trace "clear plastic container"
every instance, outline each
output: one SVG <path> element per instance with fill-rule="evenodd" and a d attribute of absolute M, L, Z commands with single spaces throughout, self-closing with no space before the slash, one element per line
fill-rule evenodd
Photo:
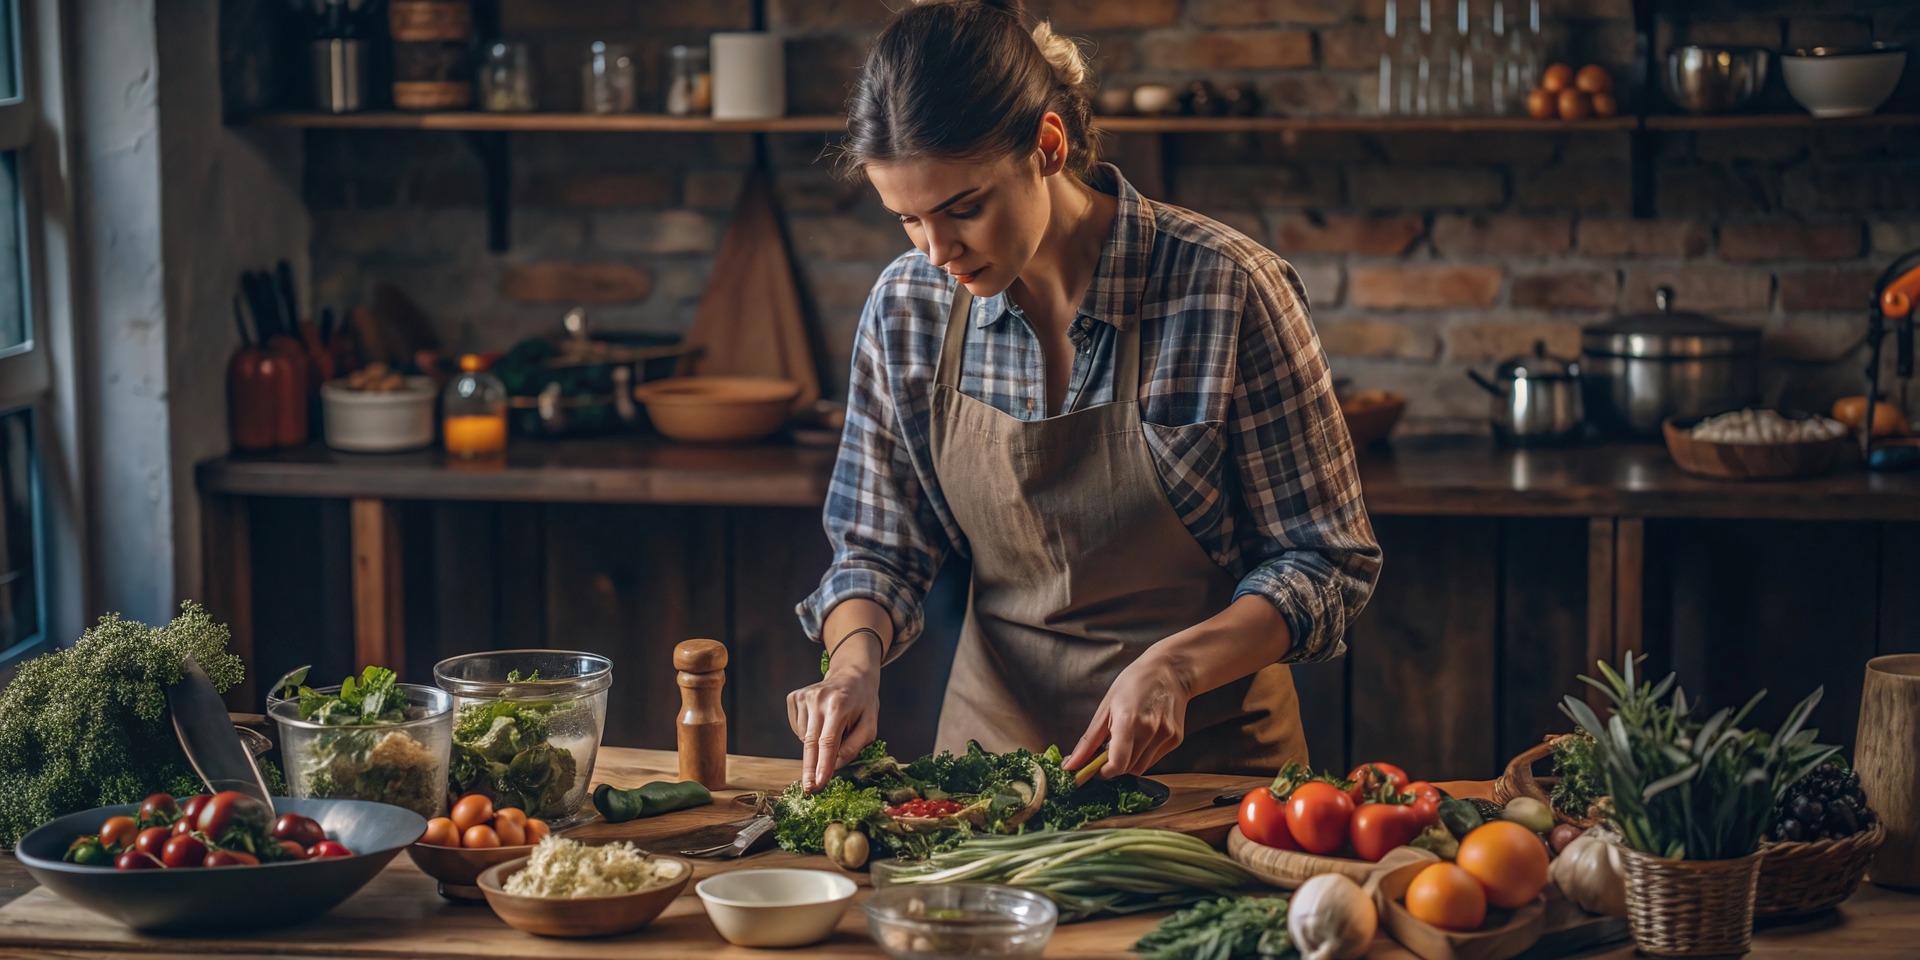
<path fill-rule="evenodd" d="M 588 799 L 590 777 L 604 727 L 612 664 L 606 657 L 584 652 L 529 649 L 466 654 L 441 661 L 434 668 L 435 682 L 455 698 L 454 739 L 448 782 L 449 796 L 479 793 L 488 795 L 496 806 L 515 806 L 558 829 L 577 824 L 594 815 Z"/>
<path fill-rule="evenodd" d="M 445 784 L 448 778 L 455 699 L 443 689 L 402 683 L 395 688 L 406 698 L 406 720 L 396 723 L 357 725 L 328 725 L 301 719 L 297 698 L 271 701 L 268 711 L 277 724 L 290 793 L 295 798 L 357 799 L 394 804 L 431 818 L 446 811 Z M 318 689 L 321 694 L 338 694 L 339 686 Z"/>
<path fill-rule="evenodd" d="M 928 960 L 952 957 L 1040 957 L 1057 924 L 1058 907 L 1044 895 L 1008 885 L 954 883 L 893 885 L 875 892 L 865 904 L 871 936 L 888 955 L 899 960 Z"/>

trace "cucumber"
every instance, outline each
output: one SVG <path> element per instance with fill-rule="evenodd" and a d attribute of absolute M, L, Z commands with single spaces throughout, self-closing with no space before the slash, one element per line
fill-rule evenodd
<path fill-rule="evenodd" d="M 1469 832 L 1485 823 L 1484 818 L 1476 807 L 1469 802 L 1452 798 L 1446 798 L 1441 801 L 1438 810 L 1438 815 L 1441 822 L 1455 838 L 1464 838 Z"/>

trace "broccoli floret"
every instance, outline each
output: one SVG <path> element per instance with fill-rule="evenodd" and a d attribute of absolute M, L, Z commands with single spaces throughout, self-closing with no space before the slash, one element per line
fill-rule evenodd
<path fill-rule="evenodd" d="M 72 646 L 26 661 L 0 694 L 0 783 L 0 848 L 11 849 L 22 835 L 50 819 L 91 807 L 135 802 L 161 789 L 187 796 L 205 789 L 185 761 L 167 717 L 166 687 L 183 678 L 185 659 L 196 659 L 216 688 L 224 692 L 243 680 L 242 659 L 228 652 L 229 629 L 213 621 L 201 605 L 188 601 L 170 624 L 155 628 L 108 613 Z M 280 789 L 278 770 L 263 765 L 271 789 Z"/>

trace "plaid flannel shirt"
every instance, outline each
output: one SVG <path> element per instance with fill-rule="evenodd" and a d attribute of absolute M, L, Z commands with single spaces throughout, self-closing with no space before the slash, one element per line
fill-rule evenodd
<path fill-rule="evenodd" d="M 1344 634 L 1373 591 L 1382 557 L 1362 501 L 1353 452 L 1298 274 L 1272 251 L 1216 222 L 1178 207 L 1146 201 L 1110 164 L 1097 168 L 1094 186 L 1118 198 L 1118 212 L 1090 287 L 1068 332 L 1076 350 L 1065 402 L 1069 411 L 1112 401 L 1117 333 L 1142 323 L 1140 400 L 1144 432 L 1168 500 L 1198 543 L 1239 581 L 1235 597 L 1258 593 L 1281 611 L 1293 638 L 1285 662 L 1315 662 L 1344 653 Z M 891 613 L 897 656 L 922 630 L 922 600 L 948 551 L 968 552 L 964 533 L 949 512 L 932 466 L 928 437 L 933 382 L 955 282 L 914 249 L 895 260 L 883 273 L 864 307 L 853 356 L 845 428 L 825 507 L 825 526 L 835 556 L 818 589 L 797 606 L 807 636 L 819 643 L 825 616 L 843 599 L 869 597 Z M 1019 419 L 1036 420 L 1047 414 L 1041 345 L 1021 310 L 1004 294 L 974 301 L 959 390 Z"/>

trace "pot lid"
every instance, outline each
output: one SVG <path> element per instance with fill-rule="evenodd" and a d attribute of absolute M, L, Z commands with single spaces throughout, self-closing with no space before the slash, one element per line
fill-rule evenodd
<path fill-rule="evenodd" d="M 1497 369 L 1496 379 L 1502 381 L 1521 379 L 1541 380 L 1554 379 L 1570 379 L 1580 376 L 1577 362 L 1565 361 L 1551 356 L 1547 353 L 1545 341 L 1536 341 L 1533 353 L 1512 358 L 1502 363 Z"/>
<path fill-rule="evenodd" d="M 1727 324 L 1702 314 L 1674 310 L 1673 289 L 1662 286 L 1655 291 L 1656 312 L 1630 315 L 1583 329 L 1583 349 L 1590 353 L 1609 356 L 1655 358 L 1745 355 L 1758 353 L 1760 331 Z"/>

